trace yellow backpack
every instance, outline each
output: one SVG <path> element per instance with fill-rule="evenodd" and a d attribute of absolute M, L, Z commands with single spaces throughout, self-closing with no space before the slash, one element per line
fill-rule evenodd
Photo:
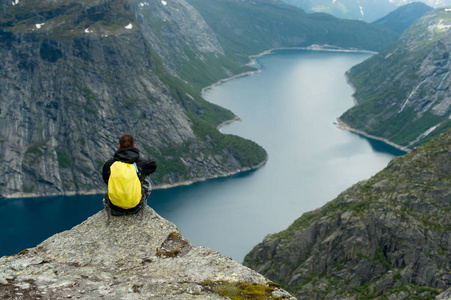
<path fill-rule="evenodd" d="M 141 184 L 138 175 L 138 169 L 136 164 L 130 164 L 118 161 L 116 161 L 111 165 L 110 170 L 111 172 L 108 183 L 108 195 L 111 202 L 114 205 L 125 209 L 129 209 L 137 206 L 140 202 L 142 197 L 141 188 Z"/>

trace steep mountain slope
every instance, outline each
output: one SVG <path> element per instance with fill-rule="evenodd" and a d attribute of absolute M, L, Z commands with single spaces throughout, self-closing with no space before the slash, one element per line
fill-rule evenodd
<path fill-rule="evenodd" d="M 356 88 L 355 97 L 358 104 L 346 112 L 340 119 L 349 126 L 364 133 L 380 138 L 389 140 L 399 145 L 410 148 L 426 141 L 431 137 L 445 131 L 450 126 L 451 108 L 451 77 L 449 73 L 451 69 L 451 59 L 449 54 L 451 50 L 451 9 L 437 9 L 429 13 L 407 29 L 396 44 L 351 69 L 347 74 L 350 81 Z"/>
<path fill-rule="evenodd" d="M 433 9 L 433 8 L 421 2 L 412 2 L 414 3 L 407 4 L 398 8 L 384 17 L 373 22 L 373 24 L 378 24 L 383 26 L 400 34 L 428 12 Z"/>
<path fill-rule="evenodd" d="M 319 12 L 328 13 L 340 18 L 363 20 L 367 22 L 372 22 L 385 16 L 399 7 L 411 3 L 417 2 L 418 1 L 402 0 L 332 0 L 334 1 L 326 0 L 282 0 L 285 2 L 303 9 L 307 12 Z M 451 0 L 423 0 L 422 2 L 429 6 L 437 8 L 451 5 Z"/>
<path fill-rule="evenodd" d="M 157 47 L 158 40 L 148 33 L 144 35 L 142 29 L 151 26 L 142 15 L 147 6 L 164 16 L 168 6 L 153 0 L 136 2 L 123 0 L 101 1 L 2 1 L 0 40 L 0 164 L 0 196 L 44 195 L 92 192 L 100 192 L 105 189 L 99 173 L 103 163 L 116 150 L 118 137 L 126 131 L 136 135 L 138 146 L 145 155 L 155 157 L 160 168 L 152 179 L 156 185 L 171 184 L 220 176 L 255 167 L 266 159 L 266 152 L 254 143 L 237 137 L 221 135 L 215 128 L 220 122 L 235 117 L 232 113 L 208 103 L 200 98 L 200 93 L 175 76 L 169 67 L 174 60 L 161 58 L 167 48 L 209 55 L 221 55 L 222 50 L 215 37 L 198 15 L 179 9 L 170 17 L 193 30 L 188 34 L 175 31 L 172 37 L 165 35 L 165 44 Z M 177 45 L 166 43 L 169 38 L 180 43 Z M 171 5 L 184 4 L 184 1 L 173 1 Z"/>
<path fill-rule="evenodd" d="M 0 299 L 64 299 L 68 298 L 95 299 L 172 299 L 176 300 L 191 299 L 223 299 L 227 296 L 243 299 L 289 299 L 294 300 L 294 297 L 256 272 L 244 267 L 231 259 L 205 247 L 194 247 L 181 234 L 174 224 L 161 217 L 147 206 L 142 220 L 136 215 L 112 218 L 111 223 L 107 226 L 105 209 L 70 230 L 54 235 L 34 248 L 25 250 L 16 255 L 0 258 Z"/>
<path fill-rule="evenodd" d="M 243 66 L 247 61 L 239 64 L 231 58 L 225 55 L 225 51 L 212 30 L 205 22 L 200 14 L 184 0 L 176 0 L 169 3 L 161 0 L 154 0 L 145 2 L 140 1 L 136 2 L 137 19 L 140 24 L 141 30 L 144 36 L 161 59 L 164 67 L 171 75 L 182 79 L 191 85 L 197 93 L 205 86 L 224 78 L 249 70 L 248 67 Z M 171 79 L 168 84 L 179 85 Z"/>
<path fill-rule="evenodd" d="M 369 180 L 358 183 L 321 208 L 303 215 L 284 231 L 269 235 L 246 256 L 244 264 L 248 266 L 281 285 L 300 299 L 376 299 L 430 299 L 447 289 L 448 296 L 451 292 L 451 130 L 393 161 L 387 167 Z"/>

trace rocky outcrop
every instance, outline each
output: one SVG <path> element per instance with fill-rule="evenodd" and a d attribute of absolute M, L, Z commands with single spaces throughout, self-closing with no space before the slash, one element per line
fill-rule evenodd
<path fill-rule="evenodd" d="M 443 8 L 431 11 L 406 30 L 396 44 L 351 69 L 347 74 L 350 81 L 356 88 L 355 97 L 357 104 L 340 117 L 341 121 L 361 132 L 383 139 L 387 139 L 396 144 L 410 149 L 427 141 L 432 137 L 444 132 L 451 127 L 450 119 L 451 115 L 451 78 L 450 74 L 451 66 L 451 59 L 449 54 L 451 50 L 451 23 L 449 18 L 450 10 Z"/>
<path fill-rule="evenodd" d="M 23 251 L 17 255 L 0 258 L 0 298 L 5 299 L 98 299 L 103 297 L 109 299 L 222 299 L 233 296 L 243 298 L 257 295 L 264 296 L 268 299 L 295 299 L 291 295 L 259 274 L 224 256 L 217 252 L 204 247 L 194 247 L 182 236 L 174 224 L 161 217 L 150 208 L 146 206 L 143 219 L 138 215 L 119 217 L 113 217 L 108 226 L 106 211 L 101 211 L 70 230 L 54 235 L 34 248 Z"/>
<path fill-rule="evenodd" d="M 392 161 L 387 168 L 368 180 L 358 183 L 321 208 L 305 214 L 284 231 L 268 236 L 245 257 L 244 264 L 280 284 L 299 299 L 370 299 L 378 297 L 385 299 L 430 299 L 442 293 L 438 299 L 447 299 L 451 289 L 451 131 L 414 150 L 414 151 Z"/>

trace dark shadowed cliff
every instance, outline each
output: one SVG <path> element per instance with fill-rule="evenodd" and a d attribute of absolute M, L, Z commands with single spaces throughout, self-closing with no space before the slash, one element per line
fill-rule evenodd
<path fill-rule="evenodd" d="M 451 283 L 451 130 L 411 152 L 392 161 L 387 168 L 368 180 L 358 183 L 321 208 L 303 215 L 284 231 L 269 235 L 246 256 L 244 264 L 278 283 L 301 299 L 430 299 L 442 293 L 439 299 L 449 299 Z"/>

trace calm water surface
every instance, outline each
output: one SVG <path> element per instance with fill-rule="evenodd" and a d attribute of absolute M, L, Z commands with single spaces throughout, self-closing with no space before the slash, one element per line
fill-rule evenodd
<path fill-rule="evenodd" d="M 149 203 L 158 213 L 176 224 L 186 238 L 195 245 L 202 245 L 216 250 L 241 262 L 246 254 L 268 234 L 283 230 L 305 212 L 318 208 L 358 181 L 368 178 L 384 168 L 393 157 L 401 153 L 390 147 L 338 129 L 334 123 L 337 117 L 353 105 L 352 88 L 346 83 L 344 72 L 371 55 L 363 53 L 317 52 L 296 50 L 283 50 L 258 58 L 258 65 L 262 72 L 223 83 L 205 92 L 204 98 L 231 110 L 244 120 L 224 126 L 221 132 L 234 134 L 256 141 L 269 152 L 269 161 L 261 169 L 227 178 L 218 179 L 177 188 L 153 191 Z M 102 209 L 101 196 L 48 197 L 28 199 L 0 199 L 0 225 L 3 229 L 0 238 L 0 256 L 12 254 L 37 244 L 54 233 L 69 229 Z"/>

